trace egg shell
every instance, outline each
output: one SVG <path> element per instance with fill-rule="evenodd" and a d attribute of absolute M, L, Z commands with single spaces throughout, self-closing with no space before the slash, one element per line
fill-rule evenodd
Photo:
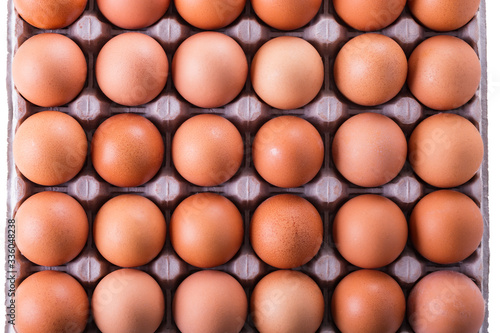
<path fill-rule="evenodd" d="M 176 9 L 180 16 L 191 25 L 204 30 L 215 30 L 225 27 L 235 21 L 245 8 L 246 0 L 174 0 Z"/>
<path fill-rule="evenodd" d="M 85 163 L 88 145 L 86 135 L 81 125 L 75 119 L 68 115 L 57 111 L 43 111 L 35 114 L 26 119 L 17 130 L 13 142 L 13 155 L 16 166 L 22 174 L 32 182 L 46 186 L 58 185 L 69 181 L 79 173 Z"/>
<path fill-rule="evenodd" d="M 41 33 L 30 38 L 23 43 L 17 51 L 12 62 L 12 78 L 19 93 L 28 101 L 38 106 L 49 107 L 61 106 L 70 102 L 82 91 L 87 77 L 87 65 L 85 57 L 79 46 L 68 37 L 53 33 Z"/>
<path fill-rule="evenodd" d="M 428 28 L 442 32 L 455 30 L 460 28 L 467 24 L 475 15 L 478 10 L 481 0 L 464 0 L 460 1 L 450 0 L 408 0 L 408 7 L 415 18 L 422 24 Z"/>
<path fill-rule="evenodd" d="M 402 12 L 406 4 L 406 0 L 333 0 L 333 4 L 336 12 L 342 20 L 350 26 L 358 30 L 365 31 L 374 31 L 382 29 L 388 26 L 398 19 Z"/>
<path fill-rule="evenodd" d="M 38 333 L 71 332 L 80 333 L 85 331 L 89 315 L 89 304 L 88 297 L 85 291 L 78 281 L 66 273 L 54 271 L 42 271 L 33 274 L 28 277 L 20 284 L 16 290 L 15 304 L 16 308 L 15 319 L 15 328 L 17 333 Z"/>
<path fill-rule="evenodd" d="M 302 272 L 286 270 L 278 270 L 267 275 L 258 282 L 253 291 L 250 302 L 251 310 L 251 316 L 259 333 L 313 333 L 318 330 L 322 322 L 325 305 L 322 292 L 316 283 L 312 279 Z"/>
<path fill-rule="evenodd" d="M 324 144 L 321 136 L 315 127 L 307 121 L 301 118 L 293 116 L 281 116 L 272 119 L 265 123 L 259 130 L 254 139 L 252 147 L 252 152 L 253 162 L 258 173 L 268 182 L 279 187 L 296 187 L 301 186 L 312 180 L 320 170 L 323 163 L 324 155 Z"/>
<path fill-rule="evenodd" d="M 14 0 L 14 5 L 19 15 L 27 22 L 37 28 L 50 30 L 63 28 L 68 26 L 77 20 L 86 8 L 87 0 Z"/>
<path fill-rule="evenodd" d="M 209 270 L 197 272 L 187 277 L 179 286 L 174 294 L 172 303 L 173 309 L 173 318 L 178 329 L 183 333 L 208 333 L 231 332 L 240 332 L 244 325 L 247 315 L 247 298 L 244 290 L 237 280 L 230 275 L 221 271 Z"/>
<path fill-rule="evenodd" d="M 154 333 L 160 325 L 163 319 L 165 312 L 165 300 L 162 290 L 159 285 L 151 276 L 144 272 L 133 269 L 120 269 L 105 276 L 97 285 L 92 296 L 91 304 L 93 317 L 101 333 L 116 333 L 131 332 Z"/>
<path fill-rule="evenodd" d="M 151 0 L 147 1 L 139 0 L 97 0 L 97 5 L 101 13 L 113 24 L 124 29 L 141 29 L 150 26 L 160 19 L 166 12 L 170 4 L 170 0 Z"/>
<path fill-rule="evenodd" d="M 252 7 L 259 18 L 263 20 L 267 24 L 272 27 L 281 30 L 292 30 L 300 28 L 304 26 L 314 18 L 318 12 L 322 3 L 322 0 L 251 0 Z"/>

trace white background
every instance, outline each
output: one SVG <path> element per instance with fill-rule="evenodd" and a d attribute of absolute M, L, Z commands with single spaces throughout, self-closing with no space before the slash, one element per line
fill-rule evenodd
<path fill-rule="evenodd" d="M 489 332 L 500 332 L 500 21 L 499 17 L 500 11 L 500 2 L 496 0 L 486 0 L 487 17 L 488 71 L 488 102 L 489 136 L 490 218 L 490 241 L 491 257 L 489 282 L 490 290 L 489 302 L 490 324 Z M 7 143 L 6 138 L 8 114 L 8 109 L 6 93 L 6 60 L 7 48 L 6 37 L 7 23 L 7 8 L 6 1 L 1 1 L 0 10 L 0 162 L 0 215 L 6 221 L 6 177 L 7 173 L 6 156 Z M 0 262 L 4 262 L 4 255 L 3 237 L 0 237 Z M 0 295 L 3 295 L 4 285 L 4 276 L 0 273 Z M 0 235 L 3 234 L 4 224 L 0 222 Z M 0 309 L 0 313 L 5 312 Z"/>

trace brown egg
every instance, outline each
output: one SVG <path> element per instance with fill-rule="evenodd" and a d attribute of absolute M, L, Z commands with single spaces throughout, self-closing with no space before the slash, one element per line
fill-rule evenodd
<path fill-rule="evenodd" d="M 377 268 L 385 266 L 394 261 L 402 252 L 407 241 L 408 231 L 406 219 L 400 208 L 393 201 L 378 195 L 366 194 L 352 198 L 339 209 L 333 222 L 333 239 L 338 250 L 343 257 L 352 264 L 364 268 Z"/>
<path fill-rule="evenodd" d="M 185 261 L 194 266 L 205 268 L 215 267 L 223 264 L 230 260 L 238 251 L 243 241 L 244 228 L 242 216 L 237 207 L 229 199 L 214 193 L 199 193 L 189 197 L 181 202 L 174 211 L 170 220 L 170 237 L 172 245 L 177 254 Z"/>
<path fill-rule="evenodd" d="M 374 113 L 361 113 L 350 118 L 341 125 L 335 135 L 332 144 L 332 157 L 338 171 L 350 182 L 356 185 L 366 187 L 374 187 L 383 185 L 395 178 L 401 170 L 406 160 L 407 146 L 405 135 L 399 126 L 392 120 L 386 116 Z"/>
<path fill-rule="evenodd" d="M 168 59 L 161 45 L 153 38 L 141 33 L 131 32 L 123 33 L 113 38 L 106 43 L 98 54 L 95 65 L 96 77 L 99 87 L 106 96 L 114 102 L 128 106 L 135 106 L 147 103 L 159 95 L 165 86 L 168 74 Z"/>
<path fill-rule="evenodd" d="M 274 28 L 282 30 L 292 30 L 300 28 L 304 26 L 311 21 L 318 12 L 320 8 L 322 1 L 318 0 L 251 0 L 252 6 L 257 16 L 267 24 Z"/>
<path fill-rule="evenodd" d="M 467 258 L 473 253 L 481 242 L 483 231 L 483 219 L 479 208 L 471 198 L 459 192 L 448 190 L 440 190 L 426 195 L 413 209 L 409 224 L 412 243 L 418 252 L 431 261 L 441 264 L 449 264 L 458 262 Z"/>
<path fill-rule="evenodd" d="M 409 59 L 408 82 L 408 86 L 413 95 L 424 105 L 434 110 L 450 110 L 460 107 L 468 102 L 475 94 L 481 80 L 481 66 L 477 54 L 466 42 L 453 36 L 439 35 L 427 39 L 416 47 Z"/>
<path fill-rule="evenodd" d="M 302 272 L 286 270 L 279 270 L 266 275 L 263 279 L 258 282 L 253 291 L 250 302 L 252 319 L 257 329 L 260 333 L 289 333 L 293 332 L 302 333 L 313 333 L 317 331 L 322 323 L 324 311 L 324 302 L 323 295 L 319 287 L 312 279 Z"/>
<path fill-rule="evenodd" d="M 218 32 L 201 32 L 189 37 L 179 46 L 174 55 L 172 63 L 172 77 L 176 90 L 190 103 L 202 108 L 215 108 L 223 106 L 235 99 L 242 90 L 245 84 L 248 72 L 248 66 L 245 54 L 239 44 L 233 38 Z"/>
<path fill-rule="evenodd" d="M 210 30 L 214 30 L 222 28 L 232 23 L 242 12 L 245 7 L 246 0 L 174 0 L 175 6 L 179 15 L 191 25 L 201 29 Z"/>
<path fill-rule="evenodd" d="M 336 12 L 343 21 L 350 26 L 358 30 L 365 31 L 374 31 L 382 29 L 393 23 L 401 15 L 407 0 L 333 0 L 333 4 Z"/>
<path fill-rule="evenodd" d="M 86 213 L 82 206 L 74 199 L 68 195 L 63 193 L 47 191 L 38 193 L 28 198 L 19 208 L 15 216 L 16 226 L 16 245 L 23 255 L 29 260 L 36 264 L 44 266 L 56 266 L 65 264 L 73 259 L 81 252 L 87 241 L 89 227 Z"/>
<path fill-rule="evenodd" d="M 478 332 L 483 323 L 485 312 L 485 304 L 481 292 L 474 282 L 466 276 L 460 273 L 452 271 L 437 271 L 426 276 L 416 284 L 410 293 L 408 299 L 408 318 L 411 326 L 415 333 L 429 333 L 434 332 L 445 333 L 468 332 Z"/>
<path fill-rule="evenodd" d="M 113 198 L 106 202 L 99 210 L 95 218 L 93 229 L 94 241 L 97 249 L 106 260 L 118 266 L 125 267 L 132 267 L 141 266 L 147 264 L 159 254 L 165 244 L 166 236 L 166 224 L 165 219 L 160 209 L 150 200 L 144 197 L 133 194 L 124 194 Z"/>
<path fill-rule="evenodd" d="M 87 4 L 87 0 L 18 0 L 14 0 L 15 9 L 20 16 L 27 22 L 37 28 L 49 30 L 63 28 L 68 26 L 77 20 L 83 12 Z"/>
<path fill-rule="evenodd" d="M 443 188 L 448 188 L 462 185 L 473 177 L 481 165 L 484 153 L 483 142 L 480 133 L 472 123 L 459 115 L 442 113 L 425 118 L 414 130 L 409 140 L 409 160 L 413 169 L 417 175 L 430 185 Z"/>
<path fill-rule="evenodd" d="M 333 319 L 337 327 L 344 333 L 389 332 L 397 332 L 402 323 L 405 315 L 405 298 L 402 289 L 395 280 L 388 275 L 382 272 L 373 270 L 360 270 L 351 273 L 341 280 L 335 289 L 332 298 L 332 311 Z"/>
<path fill-rule="evenodd" d="M 26 119 L 17 130 L 13 142 L 13 155 L 16 166 L 22 174 L 32 182 L 46 186 L 58 185 L 67 182 L 77 175 L 82 168 L 86 159 L 88 146 L 86 134 L 81 126 L 75 119 L 68 115 L 57 111 L 43 111 L 35 114 Z"/>
<path fill-rule="evenodd" d="M 72 277 L 65 273 L 54 271 L 41 271 L 31 275 L 22 282 L 17 289 L 15 296 L 16 306 L 15 329 L 17 333 L 40 333 L 71 332 L 80 333 L 84 331 L 89 317 L 89 303 L 87 294 L 81 285 Z"/>
<path fill-rule="evenodd" d="M 268 182 L 279 187 L 297 187 L 305 184 L 314 178 L 321 168 L 324 157 L 324 144 L 320 134 L 312 124 L 301 118 L 293 116 L 281 116 L 276 118 L 271 119 L 260 128 L 255 137 L 252 148 L 253 162 L 258 173 Z"/>
<path fill-rule="evenodd" d="M 223 183 L 230 179 L 238 170 L 242 162 L 244 150 L 242 137 L 237 128 L 228 120 L 220 116 L 212 114 L 202 114 L 190 118 L 181 125 L 176 132 L 172 140 L 172 157 L 174 165 L 178 172 L 188 181 L 199 186 L 215 186 Z"/>
<path fill-rule="evenodd" d="M 294 109 L 302 107 L 312 101 L 319 92 L 323 85 L 324 75 L 323 62 L 319 53 L 309 42 L 297 37 L 281 36 L 272 39 L 259 48 L 253 59 L 251 69 L 251 79 L 253 88 L 258 96 L 266 103 L 275 108 L 282 109 Z"/>
<path fill-rule="evenodd" d="M 464 0 L 460 1 L 452 0 L 408 0 L 408 6 L 411 12 L 418 21 L 428 28 L 438 31 L 449 31 L 458 29 L 467 24 L 475 15 L 478 10 L 480 4 L 480 0 Z"/>
<path fill-rule="evenodd" d="M 221 271 L 209 270 L 197 272 L 187 277 L 179 286 L 175 292 L 172 303 L 173 311 L 173 318 L 178 329 L 183 333 L 208 333 L 231 332 L 240 332 L 245 323 L 247 315 L 247 298 L 244 290 L 237 280 L 230 275 Z"/>
<path fill-rule="evenodd" d="M 94 134 L 91 145 L 91 156 L 94 167 L 100 176 L 107 182 L 116 186 L 125 187 L 139 186 L 149 181 L 159 170 L 162 165 L 165 150 L 162 136 L 153 123 L 140 115 L 127 113 L 113 116 L 104 121 L 97 129 Z"/>
<path fill-rule="evenodd" d="M 87 65 L 84 54 L 77 44 L 67 37 L 53 33 L 43 33 L 34 36 L 25 41 L 18 49 L 12 61 L 12 78 L 18 92 L 31 103 L 44 107 L 60 106 L 69 103 L 82 91 L 87 77 Z"/>
<path fill-rule="evenodd" d="M 97 0 L 97 4 L 100 11 L 112 24 L 124 29 L 141 29 L 150 26 L 161 18 L 166 12 L 170 4 L 170 0 L 151 0 L 147 1 L 139 0 Z"/>
<path fill-rule="evenodd" d="M 305 199 L 292 194 L 280 194 L 266 200 L 258 206 L 253 215 L 250 225 L 250 241 L 255 252 L 263 261 L 272 266 L 283 269 L 295 268 L 307 263 L 316 255 L 322 243 L 323 235 L 323 225 L 321 217 L 315 207 Z"/>
<path fill-rule="evenodd" d="M 165 312 L 165 302 L 162 290 L 158 283 L 151 276 L 144 272 L 133 269 L 119 269 L 105 276 L 97 285 L 92 296 L 92 311 L 93 317 L 101 333 L 116 333 L 131 332 L 152 333 L 156 331 L 162 322 Z"/>
<path fill-rule="evenodd" d="M 380 34 L 372 33 L 360 35 L 352 39 L 345 44 L 339 52 L 334 63 L 334 80 L 337 87 L 344 96 L 351 101 L 360 105 L 367 106 L 373 106 L 385 103 L 395 97 L 399 92 L 405 83 L 408 69 L 406 56 L 399 44 L 389 37 Z"/>

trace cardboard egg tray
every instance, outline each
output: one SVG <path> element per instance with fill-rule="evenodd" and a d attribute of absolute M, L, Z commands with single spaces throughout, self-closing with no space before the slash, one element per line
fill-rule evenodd
<path fill-rule="evenodd" d="M 324 0 L 319 12 L 311 22 L 303 28 L 288 32 L 272 29 L 257 18 L 248 0 L 244 13 L 227 28 L 219 30 L 235 39 L 245 51 L 249 64 L 258 48 L 270 38 L 285 35 L 303 37 L 318 49 L 324 62 L 325 80 L 320 93 L 311 103 L 300 109 L 284 111 L 273 109 L 261 101 L 253 91 L 249 79 L 240 95 L 228 105 L 215 109 L 201 109 L 186 102 L 175 90 L 170 75 L 164 91 L 150 103 L 137 107 L 126 107 L 113 103 L 99 90 L 95 77 L 94 66 L 98 52 L 109 39 L 124 31 L 110 24 L 99 11 L 94 0 L 90 0 L 83 15 L 68 28 L 50 31 L 68 36 L 82 48 L 88 64 L 88 78 L 83 92 L 70 104 L 57 108 L 41 108 L 26 101 L 17 92 L 9 75 L 9 183 L 8 218 L 13 218 L 18 207 L 25 199 L 37 192 L 51 190 L 67 193 L 78 200 L 86 210 L 91 228 L 98 209 L 110 198 L 125 193 L 137 193 L 154 201 L 164 213 L 168 224 L 172 212 L 183 199 L 196 192 L 216 192 L 229 198 L 239 209 L 244 219 L 245 233 L 243 246 L 234 258 L 225 265 L 215 268 L 229 273 L 241 283 L 249 298 L 258 280 L 275 269 L 259 259 L 252 249 L 249 239 L 249 225 L 253 211 L 265 199 L 278 193 L 293 193 L 308 199 L 320 212 L 324 225 L 324 241 L 318 254 L 307 264 L 299 268 L 317 282 L 324 294 L 325 314 L 319 332 L 339 332 L 333 322 L 330 307 L 331 297 L 335 286 L 345 275 L 357 268 L 346 262 L 335 249 L 332 234 L 332 222 L 338 208 L 352 196 L 367 193 L 384 195 L 397 203 L 408 218 L 415 204 L 426 194 L 437 189 L 426 184 L 416 176 L 407 162 L 399 175 L 388 184 L 375 188 L 363 188 L 350 184 L 336 170 L 331 158 L 331 142 L 338 127 L 349 117 L 360 112 L 374 111 L 388 116 L 400 125 L 408 139 L 412 131 L 421 120 L 436 113 L 420 104 L 405 86 L 396 98 L 385 104 L 370 108 L 354 105 L 340 95 L 333 81 L 333 63 L 340 48 L 350 39 L 362 33 L 344 25 L 334 11 L 332 1 Z M 16 169 L 12 155 L 12 141 L 17 127 L 30 115 L 48 109 L 58 110 L 70 114 L 82 125 L 90 141 L 97 126 L 113 114 L 130 112 L 143 115 L 154 123 L 163 135 L 167 149 L 162 169 L 152 180 L 140 187 L 120 188 L 107 183 L 94 171 L 89 154 L 83 169 L 73 180 L 56 187 L 44 187 L 28 181 Z M 245 154 L 241 168 L 228 182 L 216 187 L 197 187 L 184 180 L 174 168 L 169 150 L 174 132 L 187 118 L 200 113 L 214 113 L 224 116 L 236 125 L 244 140 Z M 311 122 L 321 134 L 325 145 L 325 158 L 320 172 L 312 181 L 302 187 L 287 189 L 277 188 L 267 183 L 257 174 L 251 159 L 252 140 L 260 126 L 273 117 L 286 114 L 299 116 Z M 481 209 L 485 225 L 482 243 L 473 255 L 462 262 L 452 265 L 437 265 L 426 260 L 415 251 L 410 242 L 396 261 L 381 269 L 396 279 L 407 295 L 418 279 L 430 272 L 443 269 L 459 271 L 472 278 L 482 291 L 484 298 L 488 300 L 489 247 L 487 158 L 486 154 L 482 167 L 474 178 L 457 189 L 474 199 Z M 66 265 L 48 268 L 32 264 L 17 251 L 15 269 L 7 269 L 14 272 L 17 284 L 34 272 L 49 269 L 67 272 L 81 282 L 90 298 L 96 285 L 105 275 L 118 268 L 105 260 L 98 252 L 89 233 L 87 244 L 79 256 Z M 480 87 L 473 99 L 464 106 L 451 112 L 464 116 L 478 127 L 485 143 L 487 139 L 485 5 L 483 0 L 477 16 L 463 28 L 446 34 L 460 37 L 472 46 L 482 62 L 482 78 Z M 167 236 L 167 242 L 159 256 L 147 265 L 140 267 L 158 281 L 164 291 L 167 311 L 158 332 L 178 332 L 172 317 L 171 307 L 173 294 L 182 280 L 199 269 L 185 263 L 175 253 Z M 170 63 L 177 46 L 189 36 L 201 31 L 188 25 L 177 13 L 172 2 L 168 11 L 155 25 L 139 31 L 155 38 L 165 49 Z M 408 57 L 415 47 L 426 38 L 438 34 L 419 25 L 406 9 L 395 23 L 380 32 L 398 41 Z M 22 20 L 15 11 L 13 1 L 9 0 L 9 44 L 8 69 L 18 47 L 29 37 L 46 31 L 34 28 Z M 257 332 L 249 316 L 242 332 Z M 99 332 L 90 316 L 86 332 Z M 399 332 L 412 332 L 406 318 Z M 489 331 L 486 317 L 480 332 Z M 6 324 L 6 332 L 14 332 L 12 325 Z"/>

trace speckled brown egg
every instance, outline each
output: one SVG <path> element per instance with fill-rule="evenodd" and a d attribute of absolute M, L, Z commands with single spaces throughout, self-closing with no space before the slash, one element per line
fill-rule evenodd
<path fill-rule="evenodd" d="M 83 89 L 87 76 L 87 65 L 85 57 L 79 46 L 68 37 L 53 33 L 43 33 L 34 36 L 25 41 L 16 52 L 12 62 L 12 76 L 16 89 L 25 99 L 34 104 L 44 107 L 52 107 L 64 105 L 72 101 Z"/>
<path fill-rule="evenodd" d="M 311 44 L 301 38 L 288 36 L 282 36 L 271 39 L 259 48 L 253 59 L 251 67 L 251 80 L 253 88 L 258 96 L 266 103 L 275 108 L 282 109 L 296 109 L 304 106 L 313 100 L 323 87 L 324 73 L 323 62 L 319 53 Z"/>
<path fill-rule="evenodd" d="M 468 332 L 478 332 L 483 323 L 485 312 L 485 304 L 481 292 L 477 286 L 470 278 L 463 274 L 452 271 L 437 271 L 426 276 L 417 283 L 410 293 L 408 299 L 408 311 L 407 315 L 411 326 L 415 333 L 445 333 Z"/>
<path fill-rule="evenodd" d="M 336 86 L 345 97 L 351 101 L 360 105 L 367 106 L 373 106 L 385 103 L 395 97 L 399 92 L 403 86 L 406 80 L 408 68 L 406 56 L 399 44 L 389 37 L 380 34 L 372 33 L 357 36 L 347 42 L 340 50 L 335 60 L 333 73 Z"/>
<path fill-rule="evenodd" d="M 402 252 L 407 242 L 408 230 L 406 219 L 400 208 L 393 201 L 378 195 L 366 194 L 352 198 L 340 208 L 333 221 L 333 239 L 337 249 L 346 260 L 359 267 L 366 268 L 377 268 L 385 266 L 394 261 Z"/>
<path fill-rule="evenodd" d="M 161 18 L 166 12 L 170 4 L 170 0 L 151 0 L 147 1 L 139 0 L 97 0 L 97 5 L 101 13 L 113 24 L 124 29 L 141 29 L 150 26 Z"/>
<path fill-rule="evenodd" d="M 351 273 L 341 280 L 334 290 L 332 298 L 332 310 L 333 319 L 337 327 L 344 333 L 389 332 L 397 332 L 403 321 L 405 314 L 405 298 L 402 289 L 395 280 L 388 275 L 382 272 L 373 270 L 360 270 Z"/>
<path fill-rule="evenodd" d="M 159 254 L 165 244 L 166 236 L 166 224 L 165 219 L 160 209 L 150 200 L 144 197 L 133 194 L 125 194 L 113 198 L 106 202 L 99 210 L 94 220 L 93 232 L 94 240 L 97 249 L 104 258 L 115 265 L 123 267 L 132 267 L 141 266 L 147 264 Z"/>
<path fill-rule="evenodd" d="M 251 0 L 252 6 L 258 17 L 271 27 L 281 30 L 292 30 L 300 28 L 304 26 L 311 21 L 318 12 L 322 2 L 321 0 Z"/>
<path fill-rule="evenodd" d="M 332 157 L 336 168 L 348 181 L 356 185 L 367 187 L 381 186 L 395 178 L 401 170 L 406 160 L 407 146 L 405 135 L 399 126 L 392 120 L 384 115 L 373 113 L 361 113 L 350 118 L 341 125 L 335 134 L 332 144 Z"/>
<path fill-rule="evenodd" d="M 278 270 L 267 275 L 259 281 L 253 290 L 250 303 L 252 319 L 259 333 L 312 333 L 317 331 L 322 323 L 325 305 L 322 292 L 316 283 L 312 279 L 302 272 L 287 270 Z"/>
<path fill-rule="evenodd" d="M 81 252 L 87 241 L 89 227 L 86 213 L 82 206 L 72 197 L 63 193 L 47 191 L 35 194 L 22 203 L 15 216 L 16 226 L 16 245 L 23 255 L 29 260 L 36 264 L 44 266 L 55 266 L 62 265 L 72 260 Z"/>
<path fill-rule="evenodd" d="M 238 251 L 243 241 L 244 228 L 242 216 L 238 209 L 229 199 L 214 193 L 198 193 L 183 200 L 175 209 L 170 220 L 170 239 L 175 252 L 185 261 L 194 266 L 205 268 L 215 267 L 223 264 L 230 260 Z"/>
<path fill-rule="evenodd" d="M 240 332 L 245 324 L 247 313 L 247 298 L 244 290 L 237 280 L 230 275 L 221 271 L 209 270 L 197 272 L 187 277 L 179 286 L 174 294 L 172 303 L 173 311 L 173 319 L 179 330 L 183 333 L 208 333 L 231 332 Z"/>
<path fill-rule="evenodd" d="M 409 67 L 408 74 L 408 86 L 412 94 L 424 105 L 434 110 L 449 110 L 457 108 L 467 103 L 475 94 L 481 80 L 481 66 L 477 55 L 470 45 L 458 38 L 446 35 L 439 35 L 427 39 L 416 47 L 410 56 L 408 63 Z"/>
<path fill-rule="evenodd" d="M 157 330 L 161 323 L 165 314 L 165 302 L 162 290 L 158 283 L 151 276 L 144 272 L 133 269 L 119 269 L 105 276 L 97 285 L 93 293 L 91 302 L 93 318 L 101 333 L 117 333 L 130 332 L 153 333 Z"/>
<path fill-rule="evenodd" d="M 174 0 L 176 9 L 180 16 L 191 25 L 201 29 L 210 30 L 215 30 L 225 27 L 233 22 L 242 12 L 246 4 L 246 0 Z"/>
<path fill-rule="evenodd" d="M 15 134 L 13 142 L 13 155 L 16 166 L 22 174 L 32 182 L 46 186 L 51 186 L 65 183 L 77 175 L 82 168 L 86 159 L 88 146 L 86 134 L 80 124 L 75 119 L 68 115 L 57 111 L 42 111 L 31 116 L 21 123 Z"/>
<path fill-rule="evenodd" d="M 483 142 L 480 133 L 472 123 L 459 115 L 442 113 L 424 119 L 415 129 L 409 138 L 409 161 L 416 174 L 430 185 L 443 188 L 448 188 L 462 185 L 473 177 L 481 165 L 484 153 Z"/>
<path fill-rule="evenodd" d="M 107 119 L 98 127 L 94 134 L 91 145 L 91 154 L 93 166 L 97 172 L 104 180 L 113 185 L 123 187 L 139 186 L 149 181 L 159 170 L 163 162 L 165 148 L 161 134 L 152 122 L 138 114 L 118 114 Z"/>
<path fill-rule="evenodd" d="M 272 266 L 283 269 L 295 268 L 307 263 L 316 255 L 322 243 L 323 235 L 323 225 L 321 217 L 315 207 L 307 200 L 292 194 L 280 194 L 266 200 L 258 206 L 252 217 L 250 225 L 250 241 L 255 252 L 263 261 Z"/>
<path fill-rule="evenodd" d="M 185 179 L 194 184 L 200 186 L 214 186 L 225 182 L 231 178 L 238 170 L 242 162 L 244 149 L 241 135 L 236 127 L 228 120 L 220 116 L 212 114 L 201 114 L 188 119 L 177 129 L 172 140 L 172 157 L 175 168 Z"/>
<path fill-rule="evenodd" d="M 452 264 L 465 259 L 473 253 L 481 242 L 483 231 L 483 219 L 479 208 L 472 199 L 462 193 L 449 190 L 440 190 L 429 194 L 419 201 L 413 210 L 409 223 L 411 239 L 415 249 L 427 259 L 440 264 Z"/>
<path fill-rule="evenodd" d="M 38 333 L 71 332 L 80 333 L 84 331 L 88 320 L 89 312 L 89 304 L 88 297 L 85 291 L 78 281 L 66 273 L 55 271 L 42 271 L 33 274 L 26 278 L 19 286 L 16 290 L 15 298 L 16 304 L 15 330 L 19 333 Z"/>
<path fill-rule="evenodd" d="M 279 187 L 297 187 L 305 184 L 314 178 L 319 171 L 322 165 L 324 157 L 324 144 L 320 134 L 312 124 L 301 118 L 293 116 L 280 116 L 270 120 L 260 128 L 255 137 L 252 147 L 252 155 L 254 164 L 257 171 L 267 182 Z"/>
<path fill-rule="evenodd" d="M 87 0 L 14 0 L 15 9 L 20 16 L 27 22 L 37 28 L 50 30 L 63 28 L 68 26 L 77 20 L 83 12 L 87 4 Z"/>
<path fill-rule="evenodd" d="M 248 65 L 244 51 L 236 41 L 227 35 L 217 32 L 206 31 L 190 36 L 177 48 L 172 61 L 172 76 L 174 85 L 179 94 L 190 103 L 202 108 L 215 108 L 223 106 L 235 99 L 242 90 L 245 84 L 248 72 Z"/>
<path fill-rule="evenodd" d="M 145 34 L 134 32 L 129 32 L 118 35 L 107 42 L 100 51 L 97 57 L 95 65 L 96 77 L 99 87 L 106 96 L 114 102 L 127 106 L 135 106 L 147 103 L 157 97 L 164 88 L 167 80 L 169 66 L 167 57 L 161 45 L 153 38 Z"/>
<path fill-rule="evenodd" d="M 460 1 L 452 0 L 408 0 L 408 7 L 413 15 L 420 23 L 429 28 L 438 31 L 449 31 L 458 29 L 465 25 L 475 16 L 480 4 L 480 0 L 464 0 Z"/>
<path fill-rule="evenodd" d="M 374 31 L 382 29 L 393 23 L 401 14 L 406 4 L 406 0 L 333 0 L 334 9 L 341 19 L 350 26 L 358 30 L 365 31 Z"/>

